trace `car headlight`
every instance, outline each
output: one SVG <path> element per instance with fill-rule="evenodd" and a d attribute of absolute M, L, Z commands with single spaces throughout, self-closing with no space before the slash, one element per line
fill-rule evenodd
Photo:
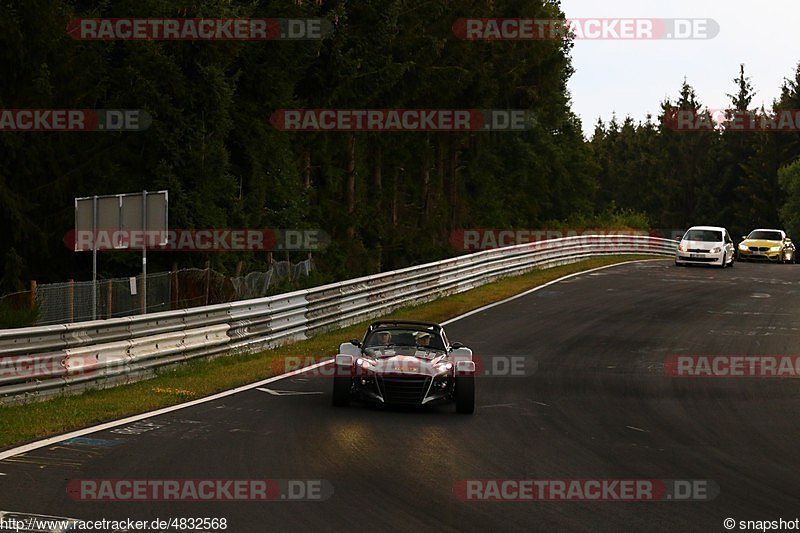
<path fill-rule="evenodd" d="M 740 243 L 738 247 L 740 249 L 738 250 L 748 251 L 748 247 L 744 244 L 746 243 Z"/>
<path fill-rule="evenodd" d="M 363 358 L 359 358 L 357 359 L 356 360 L 356 366 L 360 367 L 361 369 L 368 370 L 372 370 L 371 362 Z"/>
<path fill-rule="evenodd" d="M 680 251 L 685 252 L 687 249 L 687 247 L 685 243 L 683 242 L 681 242 L 678 247 Z"/>
<path fill-rule="evenodd" d="M 772 252 L 776 252 L 781 250 L 781 246 L 774 246 L 776 247 L 771 247 L 770 250 Z"/>
<path fill-rule="evenodd" d="M 436 367 L 438 374 L 443 374 L 448 373 L 452 370 L 453 366 L 452 363 L 447 362 L 449 363 L 439 365 Z"/>
<path fill-rule="evenodd" d="M 710 253 L 718 253 L 722 251 L 721 247 L 715 247 L 710 250 Z"/>

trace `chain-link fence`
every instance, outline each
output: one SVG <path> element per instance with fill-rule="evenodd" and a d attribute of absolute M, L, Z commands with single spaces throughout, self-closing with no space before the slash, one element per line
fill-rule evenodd
<path fill-rule="evenodd" d="M 172 272 L 148 274 L 146 284 L 147 296 L 146 301 L 147 313 L 166 311 L 261 297 L 266 296 L 271 286 L 287 278 L 294 279 L 309 275 L 314 265 L 311 258 L 296 264 L 286 261 L 272 263 L 270 270 L 265 272 L 253 272 L 241 277 L 230 277 L 210 269 L 188 269 Z M 12 294 L 0 298 L 0 327 L 21 327 L 27 325 L 45 325 L 85 321 L 93 319 L 92 281 L 38 285 L 33 292 L 29 291 Z M 100 319 L 144 314 L 143 281 L 140 275 L 135 277 L 97 280 L 96 289 L 96 317 Z"/>

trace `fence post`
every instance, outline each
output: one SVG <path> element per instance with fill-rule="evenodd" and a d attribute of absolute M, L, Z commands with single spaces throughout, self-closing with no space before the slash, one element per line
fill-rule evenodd
<path fill-rule="evenodd" d="M 69 323 L 74 323 L 74 279 L 70 278 L 68 281 L 68 298 L 69 300 L 68 305 L 68 309 Z"/>
<path fill-rule="evenodd" d="M 170 309 L 174 310 L 179 308 L 179 274 L 178 270 L 177 263 L 174 262 L 172 266 L 171 275 L 171 281 L 172 287 L 170 301 Z"/>
<path fill-rule="evenodd" d="M 107 296 L 106 294 L 107 302 L 107 317 L 108 319 L 112 318 L 113 314 L 113 280 L 108 278 L 107 283 Z"/>
<path fill-rule="evenodd" d="M 30 297 L 29 303 L 30 309 L 34 309 L 36 304 L 37 288 L 37 282 L 31 279 L 29 287 Z"/>
<path fill-rule="evenodd" d="M 205 295 L 205 306 L 209 305 L 210 280 L 211 273 L 210 266 L 210 261 L 206 261 L 206 272 Z"/>

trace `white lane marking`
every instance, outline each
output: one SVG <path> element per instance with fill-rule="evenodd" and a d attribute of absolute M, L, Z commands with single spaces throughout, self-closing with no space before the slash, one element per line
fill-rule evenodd
<path fill-rule="evenodd" d="M 284 396 L 305 395 L 309 395 L 324 394 L 324 392 L 316 391 L 293 391 L 277 390 L 266 388 L 257 388 L 257 390 L 268 393 L 275 396 Z"/>
<path fill-rule="evenodd" d="M 544 406 L 548 406 L 550 405 L 542 402 L 537 401 L 533 401 L 533 403 Z"/>
<path fill-rule="evenodd" d="M 74 438 L 113 428 L 148 418 L 162 415 L 250 390 L 293 376 L 307 372 L 333 362 L 333 358 L 325 361 L 284 374 L 246 385 L 203 398 L 109 422 L 41 440 L 0 452 L 0 461 L 24 453 Z M 664 259 L 647 259 L 621 262 L 567 275 L 508 298 L 482 307 L 445 321 L 441 325 L 446 325 L 527 295 L 564 280 L 596 271 L 628 264 L 657 261 L 664 261 Z"/>
<path fill-rule="evenodd" d="M 647 259 L 645 260 L 639 260 L 627 261 L 599 267 L 567 275 L 538 286 L 521 293 L 497 302 L 492 303 L 453 318 L 441 323 L 443 325 L 447 325 L 451 323 L 509 302 L 528 295 L 545 288 L 568 279 L 598 271 L 623 265 L 627 265 L 636 263 L 658 261 L 663 261 L 667 259 Z"/>
<path fill-rule="evenodd" d="M 721 311 L 707 310 L 707 313 L 713 314 L 730 315 L 755 316 L 759 315 L 780 316 L 795 316 L 791 313 L 774 313 L 746 311 Z"/>
<path fill-rule="evenodd" d="M 73 438 L 82 436 L 128 424 L 152 417 L 156 417 L 182 409 L 212 401 L 266 385 L 317 368 L 334 361 L 331 359 L 293 371 L 289 373 L 273 377 L 257 382 L 188 402 L 113 421 L 52 437 L 0 452 L 0 460 L 41 448 Z"/>
<path fill-rule="evenodd" d="M 630 428 L 629 429 L 641 432 L 648 432 L 648 431 L 637 427 L 631 426 L 626 426 L 626 428 Z"/>

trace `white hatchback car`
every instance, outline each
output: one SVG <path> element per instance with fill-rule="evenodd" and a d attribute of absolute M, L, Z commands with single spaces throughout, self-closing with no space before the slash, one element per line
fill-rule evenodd
<path fill-rule="evenodd" d="M 689 264 L 712 264 L 720 267 L 733 266 L 735 250 L 733 242 L 727 230 L 723 227 L 703 226 L 696 226 L 689 229 L 680 240 L 675 259 L 676 266 L 681 266 Z"/>

